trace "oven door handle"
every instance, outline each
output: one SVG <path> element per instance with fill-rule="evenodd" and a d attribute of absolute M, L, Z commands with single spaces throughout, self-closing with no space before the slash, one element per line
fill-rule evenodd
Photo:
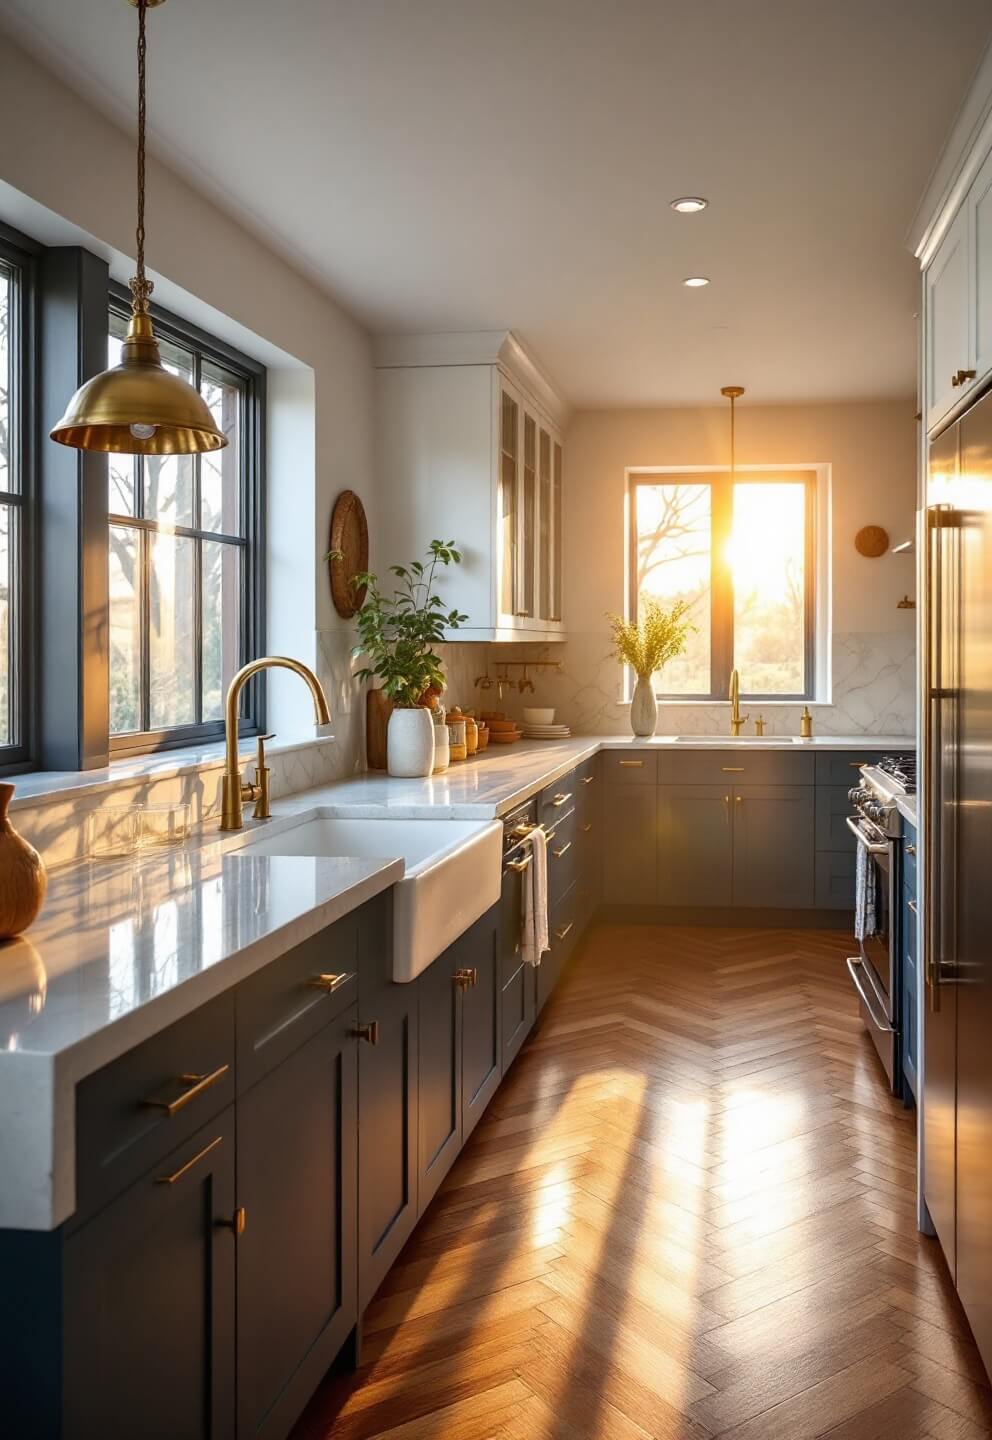
<path fill-rule="evenodd" d="M 851 832 L 865 848 L 869 855 L 888 854 L 889 850 L 889 843 L 873 843 L 867 840 L 853 816 L 848 816 L 845 823 Z"/>
<path fill-rule="evenodd" d="M 884 1017 L 880 1017 L 876 1008 L 874 993 L 870 984 L 866 987 L 861 972 L 864 964 L 860 957 L 848 957 L 846 961 L 847 967 L 858 994 L 869 1014 L 873 1024 L 879 1032 L 889 1034 L 897 1033 Z"/>

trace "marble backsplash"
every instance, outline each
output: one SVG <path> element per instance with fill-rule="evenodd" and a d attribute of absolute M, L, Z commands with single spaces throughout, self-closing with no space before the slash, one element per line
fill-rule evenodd
<path fill-rule="evenodd" d="M 60 776 L 16 777 L 12 819 L 16 828 L 41 852 L 49 866 L 81 858 L 88 852 L 88 816 L 96 809 L 110 805 L 170 805 L 188 802 L 193 826 L 219 821 L 222 757 L 219 752 L 191 760 L 176 753 L 162 752 L 157 774 L 153 764 L 138 774 L 140 763 L 124 761 L 84 779 L 101 781 L 99 790 L 73 794 L 71 785 L 81 777 L 64 777 L 66 787 L 55 795 L 31 794 L 49 780 L 57 786 Z M 268 755 L 272 800 L 363 771 L 364 767 L 364 685 L 353 676 L 357 665 L 350 657 L 352 638 L 348 632 L 318 632 L 316 639 L 316 671 L 326 693 L 331 713 L 333 736 L 280 748 L 277 738 Z M 244 772 L 251 770 L 255 742 L 245 738 L 240 744 Z M 310 699 L 301 687 L 301 716 L 310 713 Z"/>
<path fill-rule="evenodd" d="M 629 734 L 629 705 L 621 702 L 619 670 L 602 633 L 573 633 L 560 645 L 529 646 L 454 642 L 440 647 L 449 681 L 445 704 L 480 709 L 503 709 L 508 715 L 520 718 L 525 705 L 554 706 L 557 720 L 569 724 L 575 734 Z M 814 733 L 841 735 L 880 733 L 913 736 L 915 729 L 915 639 L 911 632 L 860 632 L 835 633 L 832 646 L 832 702 L 813 705 Z M 727 727 L 728 703 L 662 703 L 659 709 L 658 733 L 702 734 L 723 732 Z M 531 670 L 536 689 L 522 696 L 516 689 L 507 690 L 499 701 L 495 681 L 501 660 L 561 660 L 561 670 Z M 802 704 L 745 704 L 751 715 L 764 714 L 767 734 L 798 734 Z M 495 686 L 484 690 L 474 682 L 487 671 Z M 522 672 L 515 666 L 509 673 L 516 680 Z"/>

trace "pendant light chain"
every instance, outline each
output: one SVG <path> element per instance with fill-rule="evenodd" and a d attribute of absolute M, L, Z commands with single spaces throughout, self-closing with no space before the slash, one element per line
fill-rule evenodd
<path fill-rule="evenodd" d="M 146 176 L 145 154 L 146 142 L 146 20 L 147 0 L 138 0 L 138 16 L 139 22 L 137 52 L 138 80 L 137 204 L 136 251 L 136 273 L 129 286 L 132 296 L 134 313 L 147 313 L 151 294 L 154 288 L 153 283 L 146 279 L 144 256 L 145 228 L 145 198 Z"/>

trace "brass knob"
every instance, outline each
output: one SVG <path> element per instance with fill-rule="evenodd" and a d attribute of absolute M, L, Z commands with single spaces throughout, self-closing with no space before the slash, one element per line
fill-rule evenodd
<path fill-rule="evenodd" d="M 356 1037 L 365 1041 L 372 1046 L 376 1046 L 379 1041 L 379 1021 L 372 1021 L 360 1024 L 355 1028 L 354 1033 Z"/>
<path fill-rule="evenodd" d="M 478 973 L 476 967 L 464 967 L 458 969 L 454 972 L 453 979 L 454 983 L 462 988 L 467 988 L 477 985 Z"/>
<path fill-rule="evenodd" d="M 237 1238 L 245 1233 L 247 1221 L 246 1207 L 241 1206 L 236 1208 L 231 1218 L 227 1220 L 219 1220 L 217 1224 L 219 1228 L 229 1228 Z"/>

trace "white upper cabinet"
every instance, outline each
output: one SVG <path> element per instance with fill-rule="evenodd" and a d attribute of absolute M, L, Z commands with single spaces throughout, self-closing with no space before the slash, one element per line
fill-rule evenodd
<path fill-rule="evenodd" d="M 992 376 L 992 153 L 976 171 L 925 270 L 926 337 L 925 368 L 926 417 L 928 431 L 938 426 L 957 405 Z"/>
<path fill-rule="evenodd" d="M 992 154 L 985 161 L 969 192 L 970 244 L 974 297 L 975 348 L 974 365 L 979 377 L 992 370 Z"/>
<path fill-rule="evenodd" d="M 467 624 L 447 637 L 453 640 L 553 640 L 565 638 L 562 602 L 563 405 L 512 335 L 480 336 L 442 336 L 376 341 L 376 409 L 378 520 L 372 534 L 374 567 L 382 574 L 388 565 L 420 558 L 432 538 L 453 540 L 463 553 L 463 563 L 436 576 L 437 590 L 445 605 L 468 614 Z"/>
<path fill-rule="evenodd" d="M 927 423 L 930 429 L 938 424 L 971 384 L 975 372 L 969 257 L 969 210 L 965 206 L 957 215 L 944 237 L 926 272 L 927 340 Z"/>

